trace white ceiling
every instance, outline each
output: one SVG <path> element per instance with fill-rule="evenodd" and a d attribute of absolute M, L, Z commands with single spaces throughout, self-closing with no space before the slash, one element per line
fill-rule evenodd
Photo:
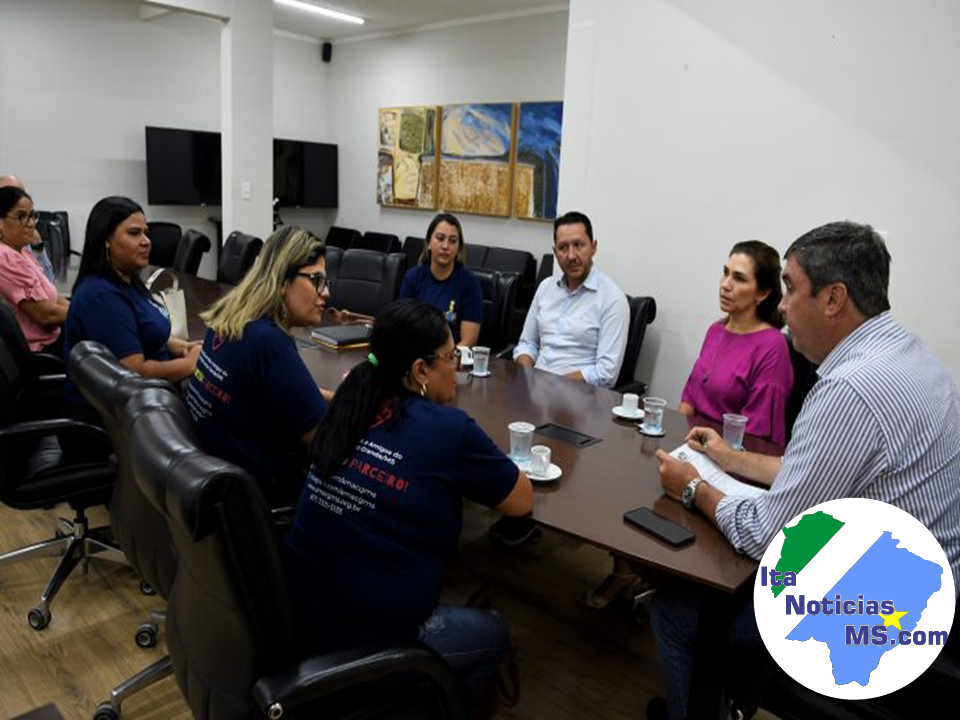
<path fill-rule="evenodd" d="M 438 0 L 303 0 L 325 7 L 363 17 L 366 23 L 359 25 L 328 19 L 315 14 L 277 5 L 274 6 L 274 27 L 279 30 L 325 40 L 344 41 L 400 32 L 443 23 L 456 24 L 493 16 L 508 17 L 549 11 L 568 6 L 568 1 L 533 0 Z"/>

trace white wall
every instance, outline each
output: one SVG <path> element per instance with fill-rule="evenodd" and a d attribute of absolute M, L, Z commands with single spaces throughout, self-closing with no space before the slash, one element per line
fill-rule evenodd
<path fill-rule="evenodd" d="M 423 236 L 435 212 L 382 207 L 376 204 L 377 120 L 380 107 L 471 102 L 506 102 L 562 99 L 567 27 L 567 12 L 553 12 L 541 15 L 437 29 L 369 41 L 334 44 L 330 67 L 328 120 L 331 139 L 340 146 L 340 205 L 336 225 L 397 234 L 402 240 L 406 235 Z M 552 246 L 552 228 L 548 223 L 462 214 L 466 243 L 490 244 L 528 250 L 538 258 Z"/>
<path fill-rule="evenodd" d="M 598 221 L 599 262 L 630 293 L 654 295 L 660 312 L 646 339 L 637 376 L 651 380 L 651 391 L 676 403 L 709 321 L 719 317 L 717 290 L 720 269 L 730 247 L 738 240 L 759 237 L 782 251 L 803 232 L 830 220 L 847 219 L 868 222 L 886 233 L 892 257 L 891 301 L 896 318 L 923 337 L 956 378 L 960 378 L 960 337 L 954 315 L 960 306 L 960 131 L 960 94 L 956 90 L 960 51 L 954 32 L 960 25 L 960 3 L 936 0 L 919 4 L 870 0 L 813 0 L 792 4 L 749 0 L 715 3 L 692 0 L 571 0 L 560 199 L 561 207 L 580 206 Z"/>
<path fill-rule="evenodd" d="M 0 26 L 4 35 L 0 48 L 0 172 L 21 175 L 39 208 L 68 210 L 74 249 L 82 247 L 84 227 L 90 208 L 99 198 L 112 194 L 127 194 L 144 204 L 148 220 L 168 220 L 199 229 L 215 239 L 215 227 L 206 219 L 221 209 L 146 205 L 144 125 L 220 131 L 220 22 L 184 12 L 174 12 L 146 21 L 140 19 L 139 3 L 128 0 L 4 0 L 0 6 Z M 274 36 L 273 126 L 276 136 L 293 139 L 329 142 L 326 132 L 326 65 L 321 62 L 319 44 Z M 330 221 L 328 211 L 292 211 L 283 218 L 324 232 Z M 213 252 L 206 255 L 200 273 L 210 277 L 215 271 Z"/>

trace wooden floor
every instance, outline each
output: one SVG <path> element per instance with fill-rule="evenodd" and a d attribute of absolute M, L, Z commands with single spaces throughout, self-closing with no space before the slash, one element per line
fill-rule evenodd
<path fill-rule="evenodd" d="M 470 504 L 467 513 L 460 553 L 447 575 L 444 593 L 446 603 L 463 602 L 483 581 L 491 585 L 494 603 L 511 624 L 521 675 L 521 699 L 515 707 L 501 707 L 496 716 L 507 720 L 643 718 L 648 698 L 662 693 L 662 677 L 648 627 L 637 623 L 626 606 L 598 613 L 582 609 L 574 602 L 577 595 L 598 582 L 610 568 L 606 553 L 546 530 L 540 543 L 504 555 L 489 545 L 484 532 L 495 516 Z M 98 703 L 108 698 L 112 686 L 162 656 L 163 641 L 153 650 L 140 650 L 132 641 L 136 627 L 160 601 L 140 594 L 137 578 L 130 569 L 106 562 L 91 562 L 87 575 L 73 574 L 52 605 L 53 620 L 41 633 L 28 628 L 25 615 L 36 603 L 56 560 L 52 558 L 30 561 L 0 570 L 0 717 L 11 717 L 54 701 L 66 719 L 89 719 Z M 154 720 L 190 717 L 172 677 L 125 701 L 122 715 L 129 720 Z M 52 534 L 53 512 L 19 512 L 0 505 L 0 553 L 46 538 Z M 106 513 L 93 513 L 94 525 L 107 522 Z"/>

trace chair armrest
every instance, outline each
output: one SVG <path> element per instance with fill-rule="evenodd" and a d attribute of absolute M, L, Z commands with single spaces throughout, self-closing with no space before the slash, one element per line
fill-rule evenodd
<path fill-rule="evenodd" d="M 41 376 L 58 374 L 63 377 L 65 370 L 65 364 L 62 357 L 50 353 L 42 352 L 38 352 L 33 354 L 36 362 L 37 374 Z"/>
<path fill-rule="evenodd" d="M 620 394 L 633 393 L 642 396 L 646 394 L 647 388 L 647 384 L 643 381 L 635 381 L 624 384 L 613 389 Z"/>
<path fill-rule="evenodd" d="M 74 436 L 101 443 L 105 448 L 112 452 L 112 447 L 104 429 L 92 424 L 65 418 L 28 421 L 0 428 L 0 444 L 9 444 L 42 439 L 53 435 L 60 436 Z"/>
<path fill-rule="evenodd" d="M 422 644 L 412 642 L 387 646 L 371 646 L 334 652 L 310 658 L 289 669 L 261 678 L 254 687 L 253 695 L 265 718 L 271 718 L 289 715 L 304 706 L 329 696 L 395 676 L 427 681 L 436 688 L 445 710 L 445 717 L 454 720 L 465 720 L 467 713 L 465 688 L 447 663 L 434 651 Z M 374 686 L 369 691 L 375 696 L 378 689 Z"/>

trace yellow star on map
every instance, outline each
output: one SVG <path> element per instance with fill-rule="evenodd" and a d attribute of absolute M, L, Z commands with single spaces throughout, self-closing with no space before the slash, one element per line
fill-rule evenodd
<path fill-rule="evenodd" d="M 898 630 L 902 630 L 900 623 L 900 618 L 904 615 L 908 613 L 908 611 L 895 611 L 888 615 L 880 613 L 877 614 L 884 620 L 884 626 L 887 627 L 894 625 Z"/>

